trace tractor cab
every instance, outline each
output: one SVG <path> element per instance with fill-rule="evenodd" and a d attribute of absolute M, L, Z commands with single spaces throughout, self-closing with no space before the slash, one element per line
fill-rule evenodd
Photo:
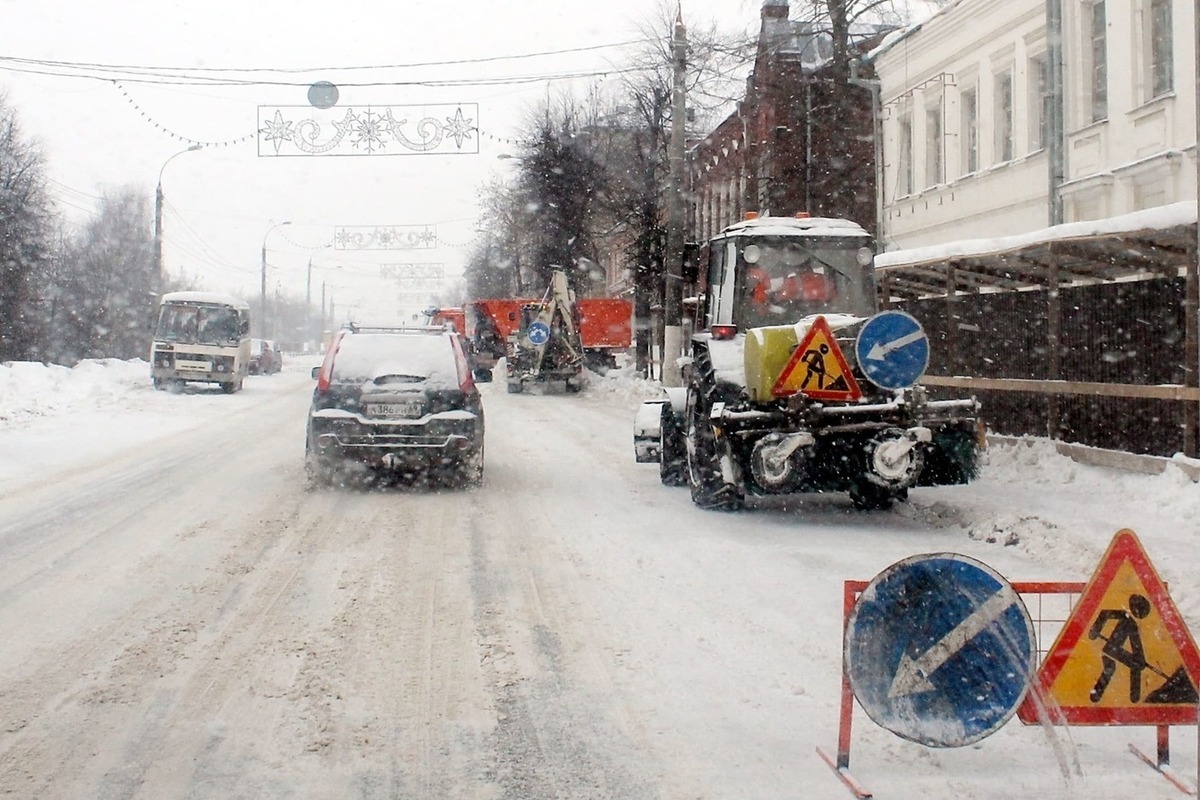
<path fill-rule="evenodd" d="M 729 227 L 709 243 L 701 328 L 711 330 L 714 325 L 743 332 L 751 328 L 792 324 L 815 314 L 845 314 L 867 319 L 877 310 L 870 236 L 860 226 L 845 220 L 802 218 L 764 218 L 749 220 Z"/>

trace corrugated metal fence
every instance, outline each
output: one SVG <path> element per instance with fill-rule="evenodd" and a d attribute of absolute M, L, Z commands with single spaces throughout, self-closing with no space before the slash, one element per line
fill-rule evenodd
<path fill-rule="evenodd" d="M 1139 385 L 1184 384 L 1184 278 L 1166 278 L 1062 288 L 1060 294 L 1062 312 L 1060 343 L 1062 381 Z M 1046 291 L 969 294 L 910 301 L 895 306 L 912 314 L 923 324 L 931 341 L 930 375 L 1039 380 L 1051 379 Z M 979 390 L 984 419 L 992 432 L 1011 435 L 1037 435 L 1127 452 L 1168 456 L 1184 450 L 1185 422 L 1183 401 L 1121 397 L 1052 395 L 1013 391 Z M 961 390 L 935 390 L 931 392 L 961 395 Z M 1057 407 L 1057 430 L 1050 430 Z"/>

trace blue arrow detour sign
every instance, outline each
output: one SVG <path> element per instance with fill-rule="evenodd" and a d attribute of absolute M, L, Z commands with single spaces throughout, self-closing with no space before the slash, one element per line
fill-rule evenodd
<path fill-rule="evenodd" d="M 890 310 L 881 312 L 872 317 L 863 325 L 856 340 L 855 353 L 859 366 L 870 381 L 884 389 L 897 390 L 913 385 L 923 376 L 928 366 L 930 354 L 929 341 L 923 328 L 917 320 L 904 312 Z"/>
<path fill-rule="evenodd" d="M 942 553 L 914 556 L 893 564 L 874 578 L 859 597 L 847 622 L 844 645 L 846 670 L 855 698 L 874 722 L 901 737 L 932 747 L 956 747 L 971 744 L 993 733 L 1012 717 L 1025 695 L 1036 666 L 1036 642 L 1031 618 L 1019 595 L 1005 579 L 986 565 L 960 554 Z"/>

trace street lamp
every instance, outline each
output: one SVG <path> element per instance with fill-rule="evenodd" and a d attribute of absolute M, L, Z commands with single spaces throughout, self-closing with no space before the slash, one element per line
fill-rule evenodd
<path fill-rule="evenodd" d="M 202 149 L 204 145 L 196 143 L 183 150 L 175 153 L 168 157 L 160 169 L 155 194 L 155 227 L 154 231 L 155 249 L 155 279 L 158 285 L 162 284 L 163 270 L 163 214 L 164 196 L 162 186 L 162 179 L 166 166 L 176 157 L 188 152 L 192 152 Z"/>
<path fill-rule="evenodd" d="M 260 297 L 260 313 L 263 319 L 261 328 L 263 338 L 267 338 L 266 315 L 267 262 L 266 257 L 267 250 L 266 246 L 267 240 L 271 232 L 280 227 L 290 225 L 292 221 L 285 221 L 272 225 L 265 233 L 263 239 L 261 254 Z"/>
<path fill-rule="evenodd" d="M 315 254 L 310 256 L 308 263 L 306 282 L 305 311 L 304 314 L 304 334 L 308 339 L 312 339 L 312 334 L 310 318 L 312 278 L 313 262 Z M 324 324 L 324 296 L 322 296 L 322 329 Z M 342 269 L 342 265 L 335 265 L 326 269 Z M 330 243 L 318 249 L 324 250 L 332 246 Z M 323 285 L 323 295 L 324 293 L 324 283 Z"/>

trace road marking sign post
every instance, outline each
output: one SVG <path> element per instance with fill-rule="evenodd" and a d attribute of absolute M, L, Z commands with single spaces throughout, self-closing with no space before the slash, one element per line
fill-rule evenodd
<path fill-rule="evenodd" d="M 1025 694 L 1036 662 L 1036 642 L 1032 621 L 1019 595 L 1004 578 L 981 562 L 953 552 L 909 557 L 892 565 L 873 579 L 858 600 L 845 628 L 845 667 L 854 696 L 872 720 L 901 737 L 932 747 L 967 746 L 993 733 L 1014 715 Z"/>
<path fill-rule="evenodd" d="M 772 387 L 772 394 L 777 398 L 799 393 L 816 400 L 853 401 L 861 398 L 862 392 L 824 316 L 818 316 L 798 345 Z"/>
<path fill-rule="evenodd" d="M 929 341 L 921 324 L 910 315 L 900 311 L 884 311 L 872 317 L 863 324 L 855 343 L 855 354 L 860 368 L 869 380 L 884 389 L 897 390 L 914 385 L 924 374 L 928 366 L 930 355 Z"/>

